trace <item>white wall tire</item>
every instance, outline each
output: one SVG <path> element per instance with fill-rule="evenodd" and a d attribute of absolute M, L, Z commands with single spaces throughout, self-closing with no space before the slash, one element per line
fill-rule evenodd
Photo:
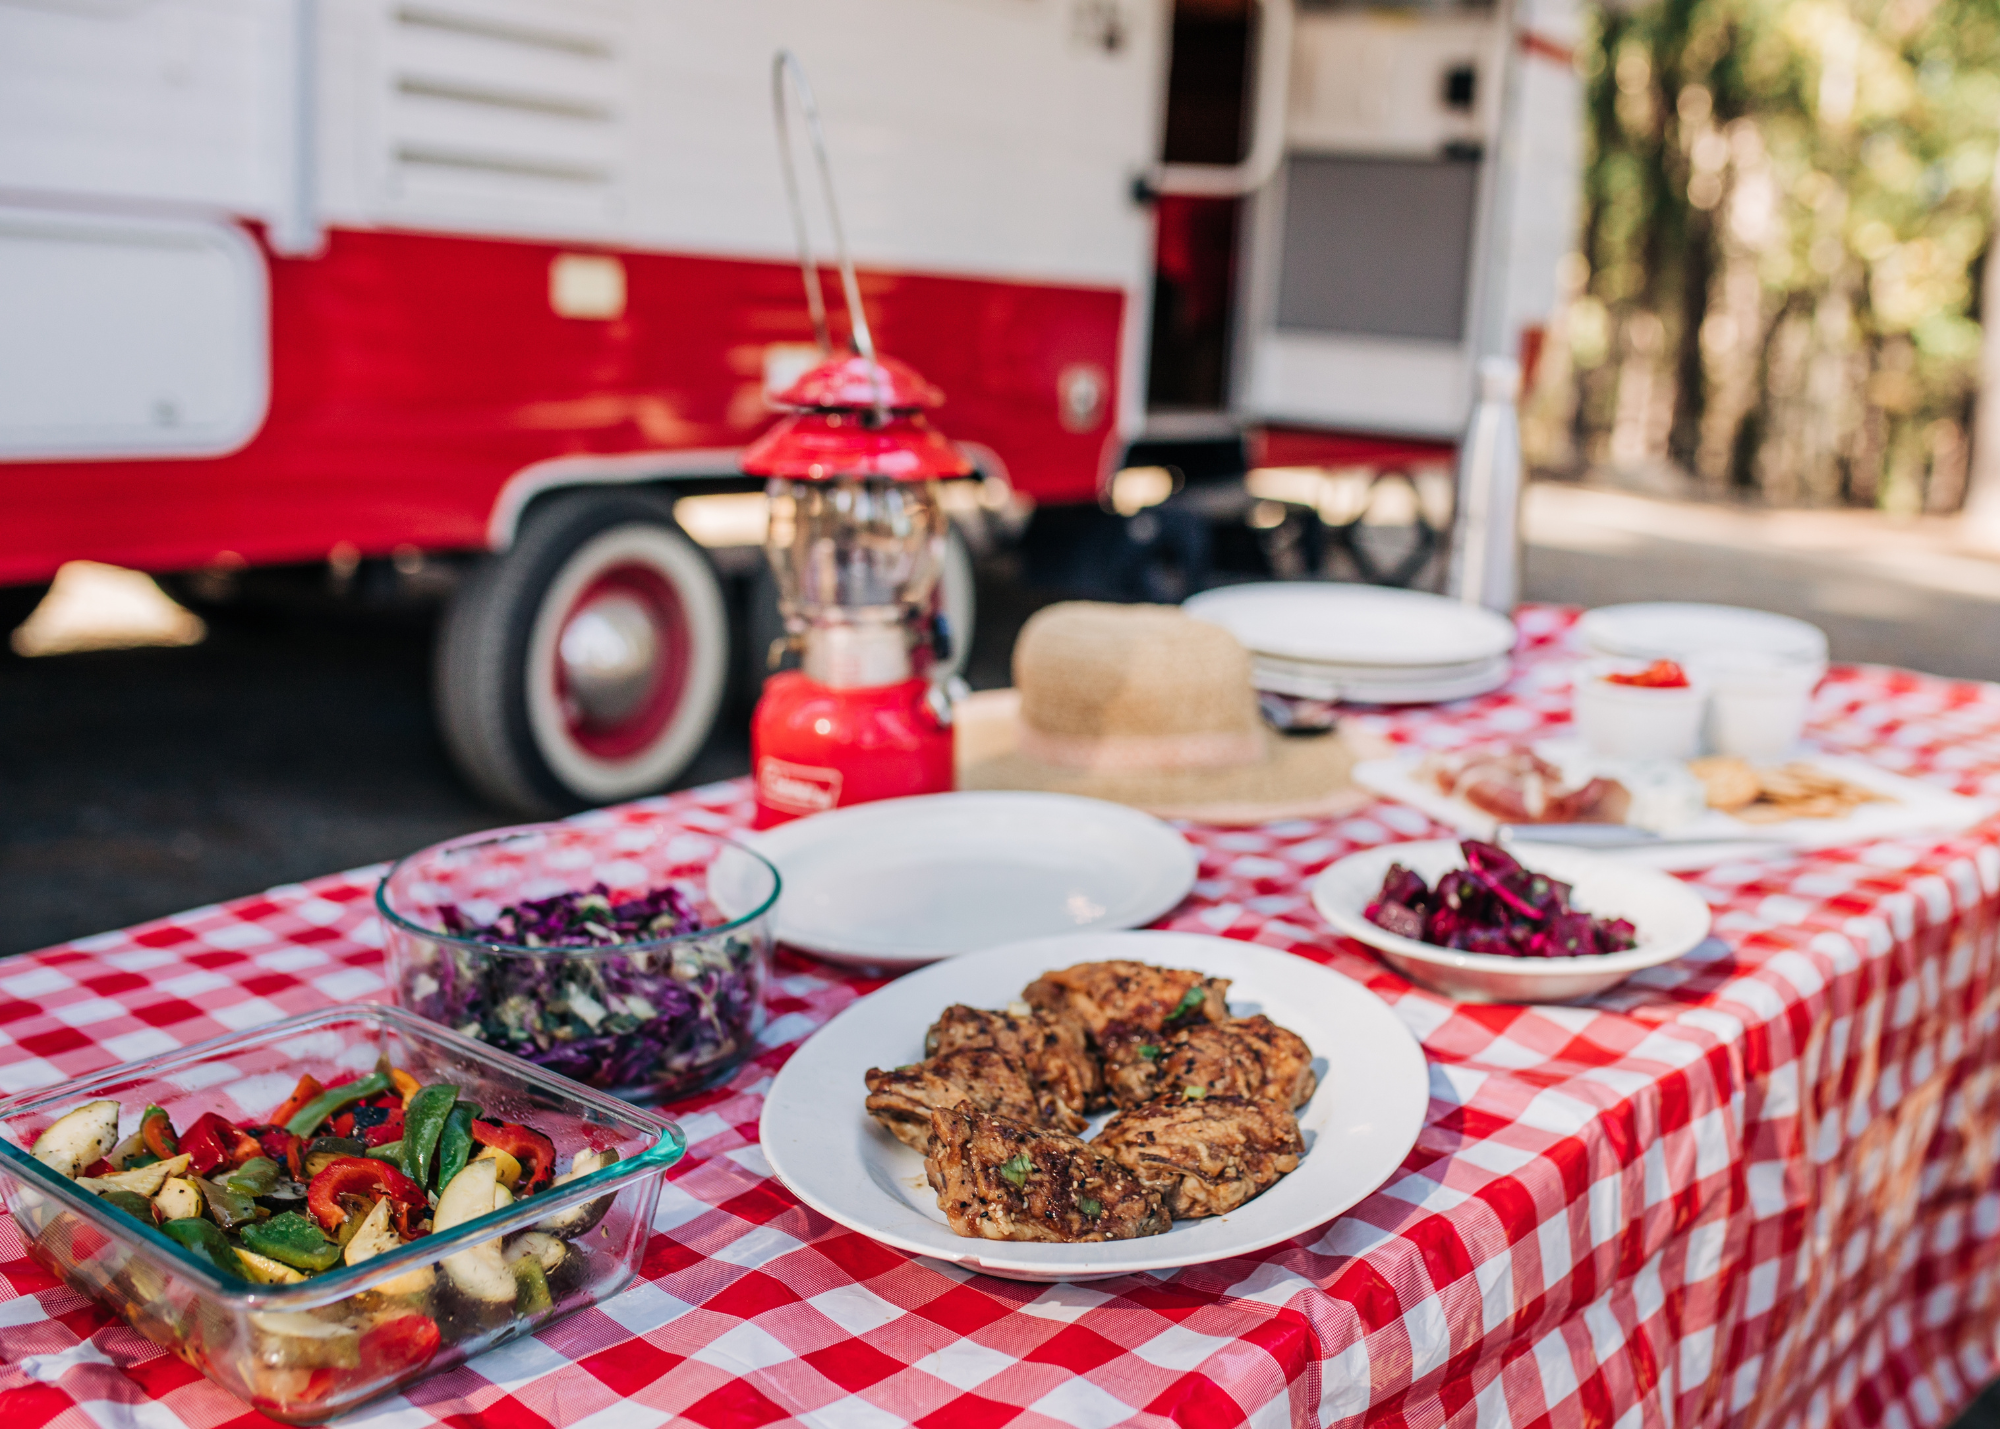
<path fill-rule="evenodd" d="M 554 497 L 532 512 L 513 548 L 482 563 L 457 593 L 440 632 L 437 663 L 437 706 L 446 743 L 466 777 L 492 801 L 523 813 L 544 814 L 636 797 L 664 788 L 699 752 L 714 723 L 728 680 L 729 624 L 723 592 L 706 555 L 672 523 L 669 504 L 645 492 L 586 490 Z"/>

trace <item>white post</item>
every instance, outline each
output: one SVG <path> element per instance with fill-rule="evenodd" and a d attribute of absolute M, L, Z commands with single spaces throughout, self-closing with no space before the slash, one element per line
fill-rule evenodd
<path fill-rule="evenodd" d="M 1961 519 L 1961 537 L 1969 545 L 2000 553 L 2000 260 L 2000 253 L 1990 250 L 1982 281 L 1981 306 L 1982 339 L 1979 389 L 1975 406 L 1964 510 Z M 1996 162 L 1993 192 L 1995 230 L 2000 234 L 2000 162 Z"/>

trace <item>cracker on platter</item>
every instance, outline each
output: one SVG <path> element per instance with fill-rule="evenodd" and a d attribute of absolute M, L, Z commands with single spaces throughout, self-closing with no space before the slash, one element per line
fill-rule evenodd
<path fill-rule="evenodd" d="M 1761 770 L 1736 757 L 1709 757 L 1691 761 L 1688 768 L 1705 786 L 1710 806 L 1753 824 L 1767 824 L 1805 818 L 1843 818 L 1863 804 L 1888 800 L 1882 795 L 1803 761 Z"/>

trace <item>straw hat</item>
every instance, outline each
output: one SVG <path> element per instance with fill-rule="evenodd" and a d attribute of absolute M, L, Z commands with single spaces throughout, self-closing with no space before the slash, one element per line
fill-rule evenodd
<path fill-rule="evenodd" d="M 1356 756 L 1339 735 L 1285 736 L 1268 728 L 1259 714 L 1249 655 L 1229 632 L 1187 616 L 1175 607 L 1068 602 L 1046 608 L 1027 621 L 1013 653 L 1015 689 L 977 693 L 956 704 L 959 788 L 1044 790 L 1107 799 L 1162 815 L 1224 825 L 1346 812 L 1370 798 L 1347 779 Z"/>

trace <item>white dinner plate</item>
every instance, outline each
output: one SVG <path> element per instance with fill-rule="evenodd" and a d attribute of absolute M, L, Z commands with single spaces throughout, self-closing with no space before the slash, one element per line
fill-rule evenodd
<path fill-rule="evenodd" d="M 1118 804 L 1063 794 L 1032 792 L 962 792 L 877 801 L 802 818 L 744 840 L 778 867 L 782 881 L 775 932 L 781 941 L 835 962 L 888 969 L 910 968 L 1002 943 L 1084 929 L 1125 929 L 1145 925 L 1172 909 L 1185 897 L 1197 876 L 1198 854 L 1176 830 L 1157 818 Z M 710 893 L 728 917 L 749 911 L 751 892 L 721 882 Z"/>
<path fill-rule="evenodd" d="M 1529 958 L 1460 952 L 1392 933 L 1367 920 L 1364 909 L 1375 899 L 1390 866 L 1399 862 L 1434 886 L 1445 871 L 1466 866 L 1456 839 L 1389 844 L 1355 853 L 1331 865 L 1313 881 L 1311 892 L 1316 909 L 1339 931 L 1378 950 L 1391 965 L 1410 978 L 1461 1000 L 1527 1003 L 1558 1002 L 1588 996 L 1616 985 L 1634 972 L 1678 959 L 1701 943 L 1710 930 L 1711 908 L 1692 888 L 1671 875 L 1603 855 L 1547 846 L 1507 849 L 1524 867 L 1572 884 L 1571 906 L 1599 917 L 1626 917 L 1634 926 L 1638 945 L 1624 952 L 1585 957 Z"/>
<path fill-rule="evenodd" d="M 1039 1282 L 1169 1270 L 1248 1254 L 1309 1231 L 1356 1204 L 1393 1174 L 1416 1141 L 1429 1105 L 1427 1062 L 1416 1040 L 1388 1006 L 1358 983 L 1306 959 L 1251 943 L 1200 934 L 1150 931 L 1078 934 L 991 948 L 914 973 L 855 1003 L 808 1040 L 780 1070 L 767 1096 L 761 1126 L 762 1149 L 779 1177 L 808 1207 L 885 1244 L 1000 1276 Z M 926 1029 L 948 1005 L 1003 1008 L 1042 972 L 1105 959 L 1129 959 L 1231 979 L 1229 1006 L 1238 1016 L 1261 1012 L 1303 1037 L 1313 1052 L 1320 1086 L 1298 1116 L 1307 1149 L 1299 1168 L 1227 1216 L 1177 1221 L 1168 1233 L 1131 1240 L 1083 1244 L 1002 1242 L 956 1236 L 947 1225 L 927 1182 L 922 1156 L 890 1135 L 865 1113 L 865 1072 L 921 1060 Z"/>
<path fill-rule="evenodd" d="M 1829 656 L 1826 635 L 1806 621 L 1755 609 L 1713 604 L 1674 602 L 1643 602 L 1602 607 L 1585 612 L 1576 629 L 1587 647 L 1597 654 L 1624 658 L 1685 660 L 1720 651 L 1745 651 L 1825 665 Z"/>
<path fill-rule="evenodd" d="M 1257 689 L 1300 698 L 1379 704 L 1422 704 L 1468 698 L 1494 690 L 1511 678 L 1512 660 L 1506 655 L 1437 670 L 1421 669 L 1407 672 L 1379 667 L 1332 666 L 1253 655 L 1253 681 Z"/>
<path fill-rule="evenodd" d="M 1494 612 L 1430 593 L 1334 582 L 1267 582 L 1224 587 L 1194 595 L 1182 605 L 1187 614 L 1227 629 L 1252 653 L 1320 663 L 1383 667 L 1440 666 L 1492 659 L 1512 652 L 1517 636 L 1512 622 Z"/>

